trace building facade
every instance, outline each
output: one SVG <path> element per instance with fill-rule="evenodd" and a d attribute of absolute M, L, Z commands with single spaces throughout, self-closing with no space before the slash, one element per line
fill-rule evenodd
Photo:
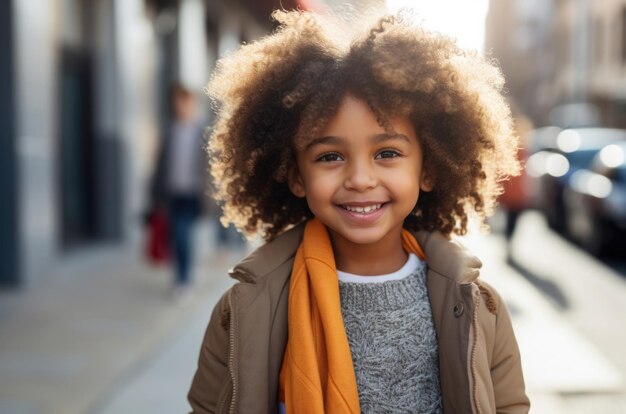
<path fill-rule="evenodd" d="M 609 125 L 626 128 L 626 0 L 606 0 L 591 2 L 590 13 L 590 67 L 589 92 L 591 100 L 597 104 L 603 116 L 603 120 Z"/>
<path fill-rule="evenodd" d="M 581 0 L 492 0 L 487 21 L 486 49 L 500 62 L 507 80 L 507 88 L 512 98 L 538 125 L 557 124 L 564 126 L 595 124 L 626 128 L 626 0 L 609 0 L 603 1 Z"/>
<path fill-rule="evenodd" d="M 0 192 L 2 199 L 0 206 L 0 285 L 17 287 L 36 283 L 73 255 L 105 245 L 133 243 L 142 235 L 141 215 L 146 206 L 146 185 L 151 172 L 160 133 L 169 124 L 167 94 L 173 82 L 181 82 L 201 95 L 217 58 L 245 41 L 252 41 L 272 29 L 269 13 L 276 7 L 298 7 L 297 2 L 202 0 L 54 0 L 46 2 L 31 0 L 13 0 L 0 3 L 0 82 L 3 92 L 0 96 Z M 208 114 L 208 100 L 201 100 Z"/>

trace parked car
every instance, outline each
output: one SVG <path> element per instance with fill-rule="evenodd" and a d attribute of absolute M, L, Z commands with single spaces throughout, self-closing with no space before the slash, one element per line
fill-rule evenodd
<path fill-rule="evenodd" d="M 595 155 L 588 168 L 578 170 L 571 177 L 564 191 L 564 203 L 567 214 L 567 229 L 573 240 L 579 243 L 592 254 L 599 255 L 612 251 L 619 253 L 621 257 L 626 257 L 626 141 L 605 146 Z"/>
<path fill-rule="evenodd" d="M 530 184 L 533 189 L 533 205 L 544 214 L 550 227 L 565 236 L 569 236 L 566 224 L 568 220 L 563 198 L 563 191 L 571 178 L 576 172 L 588 166 L 596 154 L 606 145 L 626 140 L 626 131 L 621 129 L 603 128 L 573 128 L 561 130 L 555 135 L 551 135 L 540 144 L 540 149 L 529 157 L 526 164 L 527 173 L 530 178 Z"/>

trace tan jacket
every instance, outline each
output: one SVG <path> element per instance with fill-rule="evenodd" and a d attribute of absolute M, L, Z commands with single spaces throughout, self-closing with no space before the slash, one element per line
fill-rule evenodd
<path fill-rule="evenodd" d="M 235 267 L 230 275 L 240 282 L 226 292 L 214 309 L 201 348 L 198 367 L 188 397 L 194 413 L 276 413 L 279 375 L 288 334 L 287 315 L 290 275 L 295 252 L 302 238 L 303 226 L 298 226 L 258 249 Z M 507 309 L 494 289 L 477 280 L 481 262 L 458 244 L 437 233 L 418 232 L 415 236 L 425 251 L 428 264 L 427 284 L 439 346 L 440 379 L 445 413 L 528 413 L 529 401 L 526 395 L 518 348 Z"/>

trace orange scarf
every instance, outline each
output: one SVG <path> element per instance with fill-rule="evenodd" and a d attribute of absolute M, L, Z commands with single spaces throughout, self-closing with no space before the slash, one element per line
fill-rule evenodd
<path fill-rule="evenodd" d="M 288 307 L 288 328 L 289 336 L 280 373 L 279 400 L 285 402 L 287 414 L 351 413 L 356 414 L 360 413 L 357 385 L 349 346 L 342 318 L 338 279 L 332 247 L 326 227 L 315 217 L 306 224 L 303 240 L 297 251 L 292 269 Z M 423 260 L 425 256 L 421 248 L 413 236 L 407 231 L 403 229 L 402 238 L 403 248 L 407 251 L 415 254 Z"/>

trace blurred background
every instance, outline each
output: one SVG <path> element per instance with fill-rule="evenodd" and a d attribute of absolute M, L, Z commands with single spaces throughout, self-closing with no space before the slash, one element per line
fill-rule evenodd
<path fill-rule="evenodd" d="M 6 0 L 0 4 L 0 413 L 69 413 L 184 412 L 189 409 L 185 400 L 206 323 L 214 303 L 228 286 L 227 269 L 252 248 L 231 232 L 221 231 L 216 207 L 209 199 L 190 236 L 196 253 L 191 272 L 192 293 L 172 295 L 173 260 L 147 247 L 160 239 L 151 190 L 163 140 L 177 122 L 172 109 L 172 85 L 182 85 L 194 95 L 196 117 L 208 127 L 213 117 L 203 90 L 218 58 L 243 42 L 251 42 L 274 29 L 269 16 L 274 8 L 341 11 L 369 7 L 414 8 L 417 18 L 429 27 L 457 38 L 460 44 L 496 59 L 502 68 L 521 143 L 522 176 L 508 182 L 488 236 L 475 232 L 462 239 L 485 261 L 482 276 L 501 291 L 511 311 L 522 354 L 529 395 L 536 413 L 626 413 L 626 70 L 626 0 L 539 0 L 353 1 L 348 3 L 330 0 Z"/>

